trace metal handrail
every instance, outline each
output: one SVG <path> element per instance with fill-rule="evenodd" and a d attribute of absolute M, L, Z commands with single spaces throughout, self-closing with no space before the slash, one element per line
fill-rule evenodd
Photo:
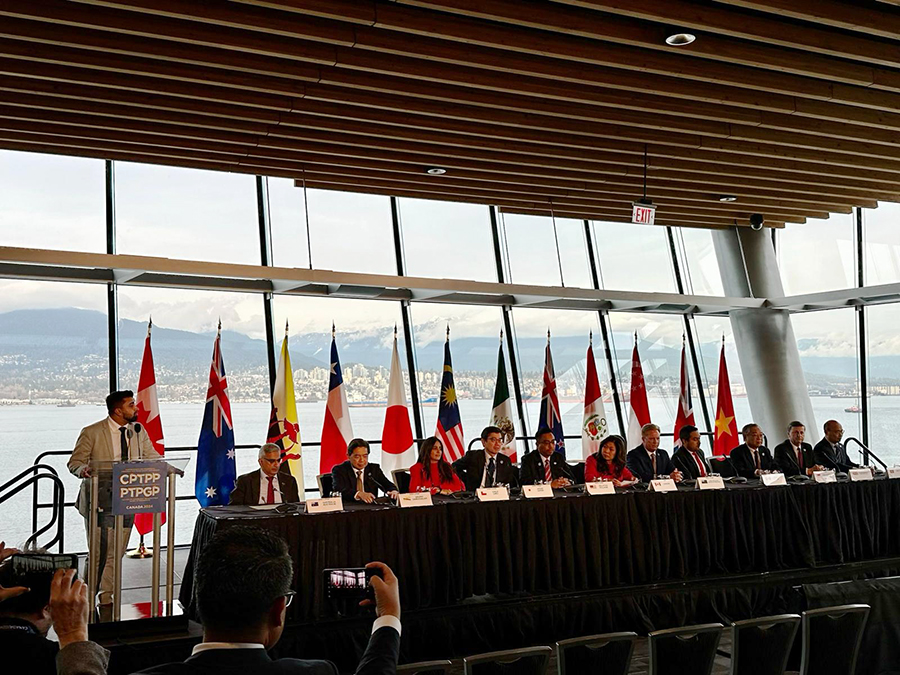
<path fill-rule="evenodd" d="M 25 548 L 29 548 L 44 533 L 56 524 L 57 528 L 56 535 L 45 545 L 48 549 L 58 542 L 60 554 L 64 551 L 64 527 L 65 487 L 55 468 L 46 464 L 35 463 L 18 474 L 0 487 L 0 505 L 28 487 L 33 486 L 33 499 L 37 498 L 37 486 L 42 479 L 49 480 L 54 484 L 54 499 L 50 506 L 53 510 L 50 520 L 44 527 L 38 529 L 36 518 L 33 522 L 32 533 L 25 542 Z M 34 474 L 23 481 L 28 474 Z"/>
<path fill-rule="evenodd" d="M 868 467 L 870 458 L 876 461 L 883 469 L 887 469 L 887 464 L 879 457 L 874 453 L 863 443 L 858 439 L 854 437 L 848 437 L 844 440 L 845 448 L 851 441 L 860 446 L 864 465 Z"/>

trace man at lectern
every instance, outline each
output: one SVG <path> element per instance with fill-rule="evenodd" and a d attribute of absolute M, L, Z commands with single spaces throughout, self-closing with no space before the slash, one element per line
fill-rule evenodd
<path fill-rule="evenodd" d="M 140 459 L 160 459 L 148 435 L 137 422 L 137 412 L 133 392 L 128 390 L 112 392 L 106 399 L 108 414 L 106 418 L 82 429 L 67 465 L 72 474 L 83 479 L 77 501 L 77 508 L 84 518 L 88 544 L 91 547 L 90 517 L 92 507 L 90 503 L 91 485 L 91 462 L 113 462 Z M 114 553 L 112 549 L 114 518 L 109 512 L 109 506 L 101 497 L 101 506 L 107 506 L 107 512 L 98 516 L 98 527 L 100 531 L 100 550 L 96 556 L 99 560 L 98 576 L 101 605 L 111 603 L 114 584 Z M 126 516 L 120 538 L 120 550 L 117 554 L 121 559 L 127 547 L 134 516 Z M 89 571 L 86 567 L 85 578 L 89 578 Z"/>

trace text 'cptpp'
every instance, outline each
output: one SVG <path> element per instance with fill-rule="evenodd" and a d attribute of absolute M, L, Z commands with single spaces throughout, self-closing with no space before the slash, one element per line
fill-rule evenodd
<path fill-rule="evenodd" d="M 119 485 L 118 490 L 121 498 L 151 498 L 159 495 L 161 490 L 160 483 L 162 476 L 161 472 L 151 471 L 143 471 L 141 472 L 124 472 L 119 477 Z"/>

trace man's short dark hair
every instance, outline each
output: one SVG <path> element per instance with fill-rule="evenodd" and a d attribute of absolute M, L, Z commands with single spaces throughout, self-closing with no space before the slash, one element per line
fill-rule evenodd
<path fill-rule="evenodd" d="M 697 427 L 692 425 L 685 425 L 680 428 L 679 433 L 679 439 L 684 442 L 688 440 L 693 432 L 699 431 Z"/>
<path fill-rule="evenodd" d="M 289 591 L 293 573 L 291 560 L 286 542 L 278 536 L 261 528 L 245 526 L 236 526 L 216 531 L 200 554 L 196 574 L 196 593 L 198 610 L 202 624 L 207 628 L 232 631 L 261 626 L 273 602 Z"/>
<path fill-rule="evenodd" d="M 548 434 L 553 435 L 555 440 L 555 435 L 552 429 L 546 427 L 542 427 L 538 429 L 535 435 L 535 441 L 539 441 L 541 437 Z"/>
<path fill-rule="evenodd" d="M 109 415 L 128 398 L 134 398 L 134 392 L 130 390 L 122 390 L 113 392 L 106 397 L 106 404 Z"/>
<path fill-rule="evenodd" d="M 789 422 L 788 429 L 788 434 L 794 428 L 800 427 L 804 427 L 805 429 L 805 425 L 801 422 L 796 420 Z"/>
<path fill-rule="evenodd" d="M 503 434 L 501 429 L 496 426 L 486 426 L 482 431 L 480 436 L 481 440 L 487 440 L 487 439 L 491 433 L 496 433 L 500 435 L 502 440 Z"/>
<path fill-rule="evenodd" d="M 7 560 L 0 567 L 0 586 L 7 588 L 24 585 L 28 587 L 29 591 L 21 595 L 0 602 L 0 615 L 26 616 L 41 612 L 49 603 L 51 585 L 55 571 L 51 570 L 44 572 L 30 572 L 25 579 L 20 577 L 13 571 L 12 560 Z"/>
<path fill-rule="evenodd" d="M 348 445 L 347 455 L 350 457 L 355 449 L 361 447 L 366 448 L 367 454 L 370 452 L 370 448 L 369 443 L 365 440 L 361 438 L 353 438 Z"/>

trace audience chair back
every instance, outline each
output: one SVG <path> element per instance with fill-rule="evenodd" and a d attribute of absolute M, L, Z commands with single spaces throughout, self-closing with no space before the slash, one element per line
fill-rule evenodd
<path fill-rule="evenodd" d="M 549 646 L 535 647 L 487 653 L 465 658 L 464 662 L 464 675 L 546 675 L 552 650 Z"/>
<path fill-rule="evenodd" d="M 396 671 L 397 675 L 449 675 L 452 670 L 452 662 L 448 660 L 435 660 L 437 661 L 422 662 L 399 666 Z"/>
<path fill-rule="evenodd" d="M 733 631 L 730 675 L 783 675 L 802 618 L 795 614 L 784 614 L 735 622 L 731 624 Z"/>
<path fill-rule="evenodd" d="M 331 473 L 326 473 L 324 474 L 319 474 L 316 478 L 319 491 L 322 498 L 330 497 L 333 489 L 333 478 Z"/>
<path fill-rule="evenodd" d="M 406 469 L 396 469 L 392 471 L 393 481 L 400 493 L 408 493 L 411 480 L 410 472 Z"/>
<path fill-rule="evenodd" d="M 570 465 L 570 469 L 571 469 L 575 479 L 575 484 L 578 485 L 584 484 L 585 480 L 585 462 L 581 461 Z"/>
<path fill-rule="evenodd" d="M 871 607 L 865 604 L 850 604 L 806 611 L 802 615 L 802 638 L 801 675 L 855 675 L 856 663 L 864 630 Z"/>
<path fill-rule="evenodd" d="M 618 632 L 564 640 L 556 643 L 557 655 L 558 675 L 589 673 L 593 675 L 627 675 L 633 655 L 637 634 L 633 632 Z"/>
<path fill-rule="evenodd" d="M 650 675 L 710 675 L 714 662 L 717 646 L 724 627 L 720 624 L 703 624 L 657 631 L 649 633 Z"/>

